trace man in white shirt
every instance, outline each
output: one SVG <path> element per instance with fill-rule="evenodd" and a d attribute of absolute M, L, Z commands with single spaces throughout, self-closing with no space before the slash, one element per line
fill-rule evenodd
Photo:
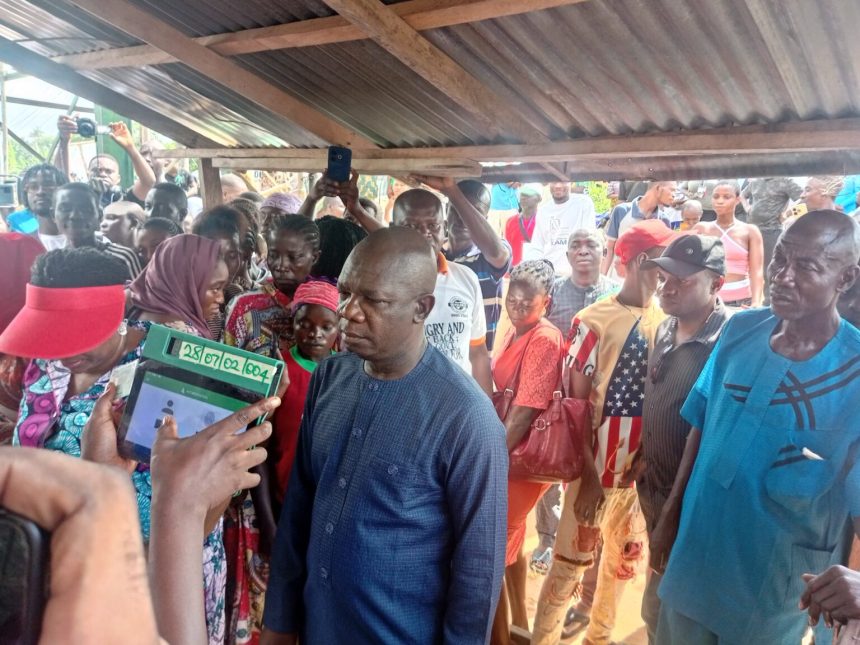
<path fill-rule="evenodd" d="M 571 271 L 567 258 L 568 240 L 573 232 L 581 229 L 592 230 L 596 229 L 596 216 L 593 201 L 585 194 L 571 193 L 570 182 L 554 182 L 549 184 L 552 201 L 541 204 L 537 212 L 535 226 L 531 241 L 523 246 L 523 259 L 547 259 L 552 263 L 558 276 L 569 276 Z"/>
<path fill-rule="evenodd" d="M 447 261 L 441 251 L 447 239 L 447 225 L 441 200 L 432 192 L 421 189 L 411 189 L 398 196 L 393 209 L 393 225 L 413 228 L 422 234 L 429 242 L 437 257 L 437 281 L 434 293 L 436 304 L 424 323 L 426 339 L 435 347 L 475 378 L 479 385 L 489 396 L 492 392 L 492 382 L 489 355 L 486 345 L 486 322 L 480 285 L 476 274 L 469 268 L 459 264 Z"/>

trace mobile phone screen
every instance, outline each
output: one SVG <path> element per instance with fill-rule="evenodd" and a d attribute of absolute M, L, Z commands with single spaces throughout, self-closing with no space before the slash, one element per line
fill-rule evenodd
<path fill-rule="evenodd" d="M 46 596 L 47 580 L 48 536 L 32 522 L 0 508 L 0 645 L 38 643 Z"/>

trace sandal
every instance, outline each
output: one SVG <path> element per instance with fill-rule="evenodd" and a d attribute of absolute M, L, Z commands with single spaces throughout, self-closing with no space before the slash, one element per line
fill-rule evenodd
<path fill-rule="evenodd" d="M 533 552 L 529 567 L 531 571 L 539 575 L 546 575 L 549 569 L 552 559 L 552 548 L 550 547 L 543 550 L 537 549 Z"/>
<path fill-rule="evenodd" d="M 566 640 L 576 636 L 585 630 L 590 622 L 590 616 L 578 612 L 575 608 L 571 607 L 566 616 L 562 633 L 562 640 Z"/>

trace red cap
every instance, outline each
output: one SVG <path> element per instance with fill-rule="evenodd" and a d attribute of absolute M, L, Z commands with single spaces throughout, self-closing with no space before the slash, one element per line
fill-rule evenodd
<path fill-rule="evenodd" d="M 55 288 L 39 287 L 28 283 L 25 305 L 0 336 L 0 353 L 28 358 L 61 359 L 79 355 L 95 348 L 108 339 L 118 328 L 123 319 L 126 304 L 124 285 L 72 288 Z"/>
<path fill-rule="evenodd" d="M 291 305 L 294 312 L 301 306 L 307 304 L 314 304 L 322 306 L 336 312 L 338 307 L 339 299 L 339 292 L 335 286 L 323 280 L 309 280 L 299 285 L 296 291 Z"/>
<path fill-rule="evenodd" d="M 662 221 L 656 218 L 641 221 L 636 223 L 619 237 L 614 247 L 615 253 L 625 265 L 639 254 L 655 247 L 666 247 L 679 235 L 672 230 Z"/>

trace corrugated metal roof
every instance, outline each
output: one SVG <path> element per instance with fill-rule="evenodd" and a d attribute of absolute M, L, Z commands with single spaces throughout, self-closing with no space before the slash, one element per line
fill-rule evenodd
<path fill-rule="evenodd" d="M 732 125 L 860 116 L 860 46 L 853 31 L 860 22 L 860 3 L 856 0 L 713 0 L 694 2 L 679 0 L 591 0 L 567 6 L 421 32 L 537 129 L 552 139 L 690 130 Z M 370 39 L 337 44 L 245 54 L 234 60 L 274 85 L 384 147 L 460 146 L 493 142 L 479 120 Z M 180 63 L 135 69 L 105 69 L 85 72 L 88 77 L 116 88 L 213 139 L 231 146 L 289 145 L 319 147 L 324 142 L 233 91 L 229 91 Z M 18 33 L 26 46 L 42 54 L 62 55 L 139 44 L 137 40 L 96 20 L 64 0 L 0 0 L 0 34 Z M 287 2 L 200 0 L 167 3 L 156 0 L 130 0 L 191 36 L 204 36 L 309 19 L 334 14 L 322 0 L 294 0 Z"/>

